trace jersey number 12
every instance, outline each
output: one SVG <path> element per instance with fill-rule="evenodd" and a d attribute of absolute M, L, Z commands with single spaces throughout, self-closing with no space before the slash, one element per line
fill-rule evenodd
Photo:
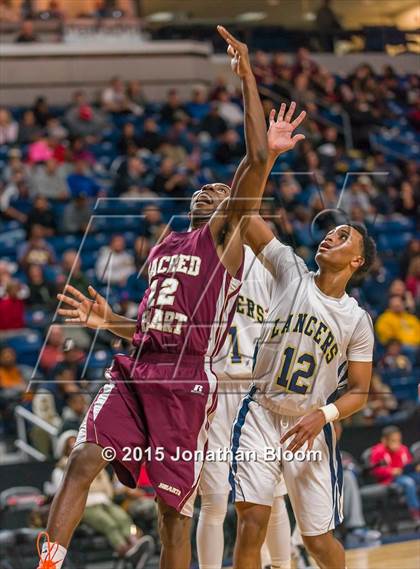
<path fill-rule="evenodd" d="M 298 370 L 294 364 L 292 371 L 291 369 L 294 359 L 296 349 L 289 346 L 283 352 L 281 369 L 277 380 L 277 384 L 287 389 L 287 391 L 302 394 L 306 394 L 307 392 L 312 390 L 313 378 L 316 366 L 314 356 L 308 353 L 305 353 L 298 357 L 295 363 L 301 366 Z"/>

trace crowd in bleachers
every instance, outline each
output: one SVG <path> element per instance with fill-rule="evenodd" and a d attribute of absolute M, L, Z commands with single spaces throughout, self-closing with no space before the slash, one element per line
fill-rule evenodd
<path fill-rule="evenodd" d="M 147 285 L 145 261 L 152 245 L 168 231 L 168 223 L 176 230 L 188 228 L 188 199 L 204 183 L 218 180 L 229 183 L 244 151 L 242 131 L 243 115 L 240 92 L 219 78 L 209 87 L 195 86 L 188 101 L 181 100 L 175 88 L 169 90 L 163 103 L 147 100 L 139 82 L 113 78 L 95 101 L 81 91 L 73 94 L 67 107 L 52 107 L 45 96 L 38 97 L 31 108 L 0 108 L 0 401 L 1 431 L 14 435 L 13 408 L 19 401 L 52 425 L 68 427 L 69 416 L 74 429 L 85 408 L 80 392 L 93 394 L 114 351 L 122 348 L 107 334 L 94 335 L 82 328 L 53 326 L 57 294 L 67 280 L 86 294 L 89 282 L 95 286 L 119 312 L 133 318 Z M 367 65 L 361 65 L 347 78 L 336 77 L 317 65 L 303 48 L 290 65 L 281 54 L 256 53 L 254 66 L 267 111 L 282 100 L 294 98 L 310 114 L 303 127 L 307 139 L 294 151 L 280 158 L 267 186 L 263 211 L 283 241 L 293 245 L 312 267 L 316 243 L 331 219 L 321 213 L 338 205 L 352 220 L 365 222 L 377 243 L 379 255 L 371 274 L 361 283 L 355 283 L 352 291 L 373 315 L 377 337 L 375 374 L 367 408 L 353 422 L 366 424 L 383 423 L 407 416 L 415 405 L 419 373 L 420 319 L 420 245 L 418 224 L 420 177 L 418 154 L 420 139 L 420 77 L 401 76 L 388 66 L 379 76 Z M 37 432 L 32 433 L 36 446 L 48 453 L 48 442 Z M 30 374 L 34 374 L 35 395 L 24 393 Z"/>

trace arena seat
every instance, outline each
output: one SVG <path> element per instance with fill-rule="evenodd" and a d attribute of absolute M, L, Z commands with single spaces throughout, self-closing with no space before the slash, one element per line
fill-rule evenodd
<path fill-rule="evenodd" d="M 23 486 L 19 487 L 12 487 L 0 493 L 0 528 L 5 529 L 13 529 L 26 526 L 29 513 L 43 502 L 44 496 L 38 488 L 29 486 Z"/>
<path fill-rule="evenodd" d="M 15 350 L 18 357 L 18 363 L 30 366 L 35 366 L 42 346 L 42 341 L 40 333 L 36 331 L 28 331 L 27 333 L 7 338 L 7 344 Z"/>

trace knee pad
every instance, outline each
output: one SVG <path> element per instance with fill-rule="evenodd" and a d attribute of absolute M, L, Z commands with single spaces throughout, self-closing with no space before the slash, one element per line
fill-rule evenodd
<path fill-rule="evenodd" d="M 201 500 L 200 519 L 208 525 L 222 525 L 226 516 L 228 499 L 228 494 L 210 494 L 208 495 L 202 495 Z"/>

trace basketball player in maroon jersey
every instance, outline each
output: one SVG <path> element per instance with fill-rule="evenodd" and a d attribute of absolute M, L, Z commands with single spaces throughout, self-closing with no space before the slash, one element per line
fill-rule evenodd
<path fill-rule="evenodd" d="M 82 425 L 63 480 L 52 504 L 47 530 L 49 536 L 42 549 L 39 569 L 61 569 L 72 534 L 82 516 L 91 482 L 110 460 L 120 481 L 131 488 L 136 486 L 142 462 L 146 459 L 148 473 L 157 495 L 161 542 L 161 569 L 188 569 L 190 562 L 190 527 L 193 505 L 203 461 L 200 457 L 206 448 L 208 427 L 217 402 L 216 378 L 211 369 L 211 359 L 222 345 L 234 313 L 236 298 L 240 288 L 243 259 L 243 240 L 248 216 L 257 208 L 269 173 L 267 137 L 263 110 L 249 60 L 247 47 L 219 25 L 218 30 L 227 43 L 233 71 L 240 77 L 244 99 L 246 154 L 234 177 L 232 188 L 220 183 L 206 185 L 193 195 L 190 208 L 191 232 L 173 232 L 152 250 L 149 256 L 149 286 L 139 308 L 136 322 L 114 314 L 104 298 L 90 286 L 91 300 L 69 285 L 59 299 L 71 307 L 58 310 L 69 322 L 108 330 L 131 341 L 137 350 L 134 356 L 116 355 L 108 375 L 109 380 L 94 399 Z M 283 104 L 276 122 L 272 111 L 268 136 L 275 138 L 277 155 L 292 148 L 305 136 L 292 133 L 305 117 L 304 112 L 292 121 L 295 106 L 292 102 L 286 116 Z"/>

